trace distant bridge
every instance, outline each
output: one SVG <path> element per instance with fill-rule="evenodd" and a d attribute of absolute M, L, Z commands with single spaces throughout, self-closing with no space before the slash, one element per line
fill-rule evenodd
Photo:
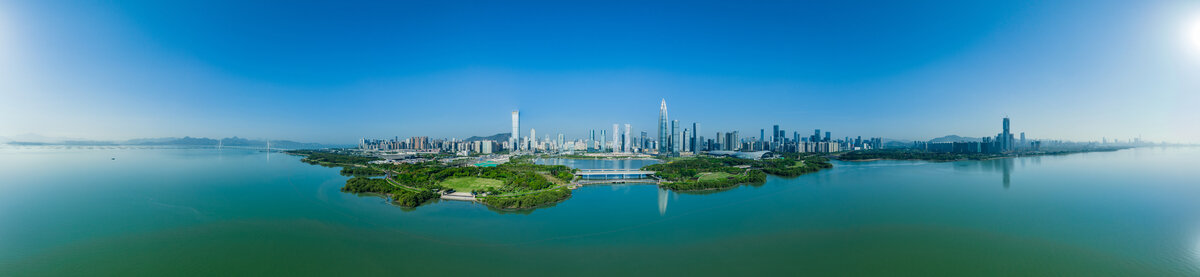
<path fill-rule="evenodd" d="M 581 169 L 575 172 L 575 175 L 580 177 L 582 179 L 647 179 L 654 175 L 655 171 L 647 171 L 635 169 Z"/>
<path fill-rule="evenodd" d="M 648 179 L 645 178 L 641 179 L 611 179 L 589 180 L 580 180 L 573 183 L 579 185 L 585 185 L 608 184 L 614 184 L 635 183 L 656 184 L 660 181 L 656 179 Z"/>

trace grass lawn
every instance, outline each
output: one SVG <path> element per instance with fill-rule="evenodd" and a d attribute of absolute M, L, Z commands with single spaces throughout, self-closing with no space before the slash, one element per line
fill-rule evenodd
<path fill-rule="evenodd" d="M 498 188 L 503 186 L 503 181 L 492 179 L 469 177 L 453 177 L 442 181 L 439 185 L 462 192 L 469 192 L 473 190 L 493 187 Z"/>
<path fill-rule="evenodd" d="M 699 181 L 706 181 L 724 179 L 735 176 L 731 174 L 723 172 L 708 172 L 704 173 L 700 173 Z"/>

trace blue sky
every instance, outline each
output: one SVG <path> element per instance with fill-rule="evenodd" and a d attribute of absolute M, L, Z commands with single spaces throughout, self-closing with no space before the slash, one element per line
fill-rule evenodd
<path fill-rule="evenodd" d="M 611 123 L 629 124 L 653 134 L 659 100 L 666 97 L 672 119 L 701 122 L 703 135 L 736 129 L 751 137 L 776 123 L 786 130 L 829 130 L 836 136 L 878 136 L 900 139 L 925 139 L 945 135 L 983 136 L 997 133 L 1004 114 L 1013 118 L 1013 128 L 1034 138 L 1096 140 L 1101 137 L 1200 142 L 1200 3 L 1193 1 L 955 1 L 703 2 L 598 1 L 377 3 L 285 1 L 269 2 L 231 1 L 0 1 L 0 137 L 34 133 L 50 136 L 107 139 L 175 136 L 244 137 L 344 143 L 363 137 L 415 136 L 460 137 L 508 132 L 510 110 L 522 110 L 522 131 L 582 137 L 591 129 L 611 129 Z"/>

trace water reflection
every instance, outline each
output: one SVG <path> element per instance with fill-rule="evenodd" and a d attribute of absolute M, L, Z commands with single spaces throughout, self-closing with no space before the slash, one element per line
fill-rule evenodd
<path fill-rule="evenodd" d="M 997 172 L 1001 173 L 1002 185 L 1007 190 L 1011 184 L 1011 175 L 1014 168 L 1016 159 L 1020 159 L 1023 167 L 1028 158 L 1003 158 L 1001 159 L 994 159 L 978 161 L 970 161 L 956 162 L 953 167 L 955 170 L 968 172 L 972 171 Z M 1034 160 L 1029 161 L 1035 164 L 1040 164 L 1040 159 L 1033 157 Z"/>
<path fill-rule="evenodd" d="M 668 198 L 670 194 L 670 191 L 660 187 L 658 190 L 658 203 L 660 215 L 665 215 L 666 210 L 668 202 Z"/>

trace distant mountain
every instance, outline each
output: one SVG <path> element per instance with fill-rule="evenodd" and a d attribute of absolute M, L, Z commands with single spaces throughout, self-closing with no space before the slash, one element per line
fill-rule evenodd
<path fill-rule="evenodd" d="M 473 136 L 466 139 L 465 141 L 480 141 L 484 140 L 501 141 L 507 141 L 511 137 L 511 133 L 498 133 L 500 134 L 490 135 L 492 136 L 483 137 Z"/>
<path fill-rule="evenodd" d="M 929 142 L 934 143 L 957 142 L 979 142 L 983 140 L 981 138 L 969 137 L 963 137 L 956 135 L 949 135 L 929 140 Z"/>
<path fill-rule="evenodd" d="M 186 137 L 180 138 L 173 137 L 161 138 L 142 138 L 116 142 L 110 141 L 78 140 L 51 140 L 47 138 L 34 135 L 23 135 L 29 140 L 7 138 L 6 143 L 17 145 L 81 145 L 98 146 L 121 145 L 158 146 L 168 145 L 173 146 L 215 146 L 220 145 L 232 147 L 267 147 L 267 140 L 255 140 L 236 137 L 220 139 Z M 350 145 L 341 145 L 297 142 L 288 140 L 270 140 L 271 148 L 290 149 L 308 149 L 329 148 L 350 147 Z"/>

